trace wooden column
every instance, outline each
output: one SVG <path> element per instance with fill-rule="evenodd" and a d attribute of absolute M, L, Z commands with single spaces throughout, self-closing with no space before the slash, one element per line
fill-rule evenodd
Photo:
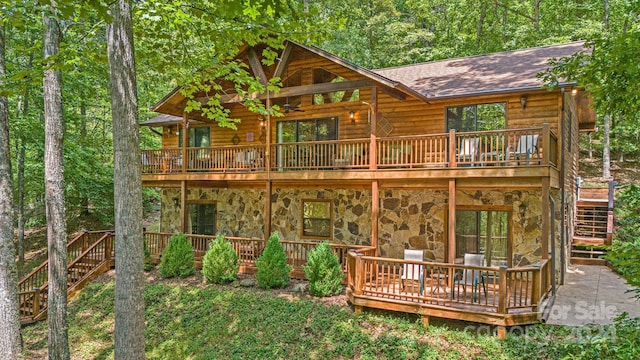
<path fill-rule="evenodd" d="M 181 182 L 181 195 L 180 208 L 181 228 L 181 232 L 183 233 L 187 233 L 187 225 L 188 221 L 187 218 L 189 215 L 187 209 L 187 184 L 185 180 L 184 180 L 182 181 Z"/>
<path fill-rule="evenodd" d="M 265 169 L 267 173 L 267 178 L 270 179 L 271 163 L 271 119 L 270 112 L 271 104 L 270 93 L 267 89 L 266 110 L 267 110 L 266 121 L 266 125 L 265 132 L 266 130 L 265 139 Z M 269 188 L 272 185 L 268 184 Z"/>
<path fill-rule="evenodd" d="M 541 211 L 541 235 L 542 259 L 549 259 L 549 248 L 550 226 L 550 204 L 549 200 L 550 192 L 550 181 L 549 177 L 543 177 L 542 180 L 542 188 Z"/>
<path fill-rule="evenodd" d="M 451 129 L 449 132 L 449 138 L 448 159 L 448 165 L 451 169 L 452 168 L 457 166 L 456 155 L 457 144 L 456 141 L 456 133 L 455 129 Z"/>
<path fill-rule="evenodd" d="M 271 228 L 271 217 L 272 207 L 271 198 L 272 184 L 269 179 L 266 183 L 265 203 L 264 224 L 264 228 L 265 240 L 270 236 Z"/>
<path fill-rule="evenodd" d="M 377 250 L 378 244 L 378 230 L 379 208 L 379 184 L 377 180 L 373 180 L 372 183 L 372 217 L 371 222 L 372 226 L 371 231 L 371 246 L 376 247 L 376 256 L 378 252 Z"/>
<path fill-rule="evenodd" d="M 456 180 L 450 178 L 448 192 L 449 190 L 448 207 L 448 247 L 447 245 L 448 262 L 452 264 L 455 262 L 456 250 L 456 237 L 455 233 L 456 225 Z"/>
<path fill-rule="evenodd" d="M 187 149 L 189 144 L 188 141 L 188 115 L 185 111 L 183 114 L 183 118 L 182 127 L 183 128 L 182 135 L 183 140 L 182 143 L 182 159 L 181 164 L 183 173 L 186 173 L 187 165 Z"/>
<path fill-rule="evenodd" d="M 550 161 L 551 160 L 555 162 L 557 167 L 557 159 L 551 159 L 551 148 L 550 146 L 551 142 L 550 131 L 550 125 L 544 122 L 542 130 L 542 150 L 543 148 L 542 157 L 542 165 L 549 165 Z M 558 152 L 556 147 L 555 153 L 557 157 Z"/>
<path fill-rule="evenodd" d="M 378 110 L 377 99 L 377 87 L 373 86 L 371 90 L 371 102 L 370 106 L 371 110 L 370 123 L 370 145 L 369 154 L 370 170 L 377 170 L 377 139 L 376 135 L 377 131 L 377 114 Z"/>

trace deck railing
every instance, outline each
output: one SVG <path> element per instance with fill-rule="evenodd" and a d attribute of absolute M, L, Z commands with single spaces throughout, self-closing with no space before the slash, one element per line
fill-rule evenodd
<path fill-rule="evenodd" d="M 413 302 L 426 306 L 441 306 L 499 314 L 509 314 L 525 312 L 536 312 L 541 301 L 550 292 L 551 280 L 549 261 L 542 261 L 540 265 L 513 268 L 499 267 L 486 267 L 394 259 L 368 256 L 351 251 L 348 258 L 348 286 L 355 297 L 373 298 L 393 303 Z"/>
<path fill-rule="evenodd" d="M 270 167 L 275 171 L 315 170 L 331 170 L 387 168 L 432 168 L 455 167 L 496 166 L 502 167 L 513 166 L 558 165 L 558 141 L 556 135 L 551 132 L 547 123 L 542 128 L 511 129 L 495 131 L 461 132 L 452 131 L 446 134 L 423 135 L 379 138 L 372 148 L 369 138 L 362 139 L 322 141 L 272 144 L 270 150 Z M 195 172 L 266 171 L 266 145 L 239 145 L 237 146 L 203 147 L 186 149 L 186 161 L 183 161 L 183 149 L 142 150 L 142 172 L 148 174 Z M 370 156 L 371 149 L 375 149 L 375 156 Z M 376 164 L 371 164 L 371 158 L 375 159 Z"/>

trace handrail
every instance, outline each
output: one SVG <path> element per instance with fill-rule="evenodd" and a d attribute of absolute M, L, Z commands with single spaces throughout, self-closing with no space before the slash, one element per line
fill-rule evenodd
<path fill-rule="evenodd" d="M 279 171 L 312 170 L 324 170 L 406 168 L 434 168 L 474 166 L 558 166 L 558 136 L 550 130 L 550 124 L 546 123 L 539 127 L 520 128 L 485 131 L 463 132 L 452 131 L 448 133 L 407 135 L 377 138 L 375 146 L 371 146 L 371 138 L 365 138 L 296 142 L 271 144 L 268 150 L 265 145 L 233 145 L 186 148 L 184 162 L 179 148 L 167 148 L 142 151 L 143 174 L 179 173 L 184 170 L 188 172 L 265 171 L 267 158 L 271 161 L 270 168 Z M 376 149 L 375 154 L 371 154 L 372 149 Z M 267 157 L 267 149 L 271 155 Z"/>

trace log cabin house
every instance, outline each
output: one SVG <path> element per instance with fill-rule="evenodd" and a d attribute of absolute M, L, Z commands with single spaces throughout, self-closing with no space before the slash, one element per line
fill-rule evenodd
<path fill-rule="evenodd" d="M 347 295 L 358 313 L 364 307 L 387 309 L 421 314 L 427 323 L 430 315 L 497 325 L 502 336 L 507 326 L 538 322 L 566 267 L 575 209 L 578 131 L 592 129 L 596 119 L 583 90 L 568 81 L 549 91 L 536 75 L 546 69 L 548 60 L 585 51 L 581 42 L 372 70 L 366 69 L 318 48 L 287 41 L 274 65 L 266 66 L 261 62 L 262 46 L 244 47 L 237 56 L 263 84 L 275 77 L 281 78 L 282 90 L 258 95 L 267 107 L 278 105 L 283 113 L 281 117 L 252 114 L 232 93 L 220 97 L 232 118 L 242 119 L 235 130 L 221 128 L 197 113 L 185 113 L 186 99 L 177 88 L 151 109 L 162 114 L 140 125 L 161 128 L 162 149 L 142 150 L 143 186 L 161 188 L 161 233 L 185 232 L 195 241 L 222 232 L 231 237 L 247 270 L 268 233 L 279 232 L 291 258 L 303 260 L 305 250 L 318 241 L 330 241 L 339 254 L 346 273 Z M 163 241 L 161 234 L 146 237 L 150 243 Z M 206 104 L 206 93 L 195 93 L 195 98 Z M 234 87 L 216 79 L 225 89 Z"/>

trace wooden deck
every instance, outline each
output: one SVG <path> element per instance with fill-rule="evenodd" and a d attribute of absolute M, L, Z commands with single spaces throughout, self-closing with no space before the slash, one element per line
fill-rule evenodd
<path fill-rule="evenodd" d="M 170 148 L 142 151 L 143 180 L 181 179 L 192 180 L 211 180 L 216 178 L 204 176 L 208 174 L 241 174 L 252 173 L 257 175 L 237 177 L 248 180 L 263 180 L 258 174 L 266 172 L 274 173 L 296 171 L 337 172 L 349 172 L 367 170 L 377 171 L 405 169 L 410 170 L 466 169 L 482 167 L 501 168 L 556 167 L 558 158 L 558 143 L 556 135 L 550 131 L 549 125 L 538 128 L 457 133 L 453 131 L 447 133 L 397 137 L 379 138 L 372 142 L 368 139 L 361 139 L 271 144 L 267 150 L 267 145 L 218 146 L 203 148 Z M 526 150 L 521 150 L 523 140 L 530 139 Z M 351 174 L 356 181 L 358 176 Z M 179 174 L 192 176 L 174 176 Z M 174 175 L 169 177 L 156 175 Z"/>
<path fill-rule="evenodd" d="M 505 327 L 539 322 L 540 307 L 543 301 L 548 295 L 551 288 L 551 267 L 547 261 L 528 267 L 511 268 L 483 267 L 424 262 L 409 261 L 368 256 L 354 252 L 349 253 L 347 295 L 358 312 L 365 307 L 420 314 L 427 319 L 431 316 L 476 322 Z"/>

